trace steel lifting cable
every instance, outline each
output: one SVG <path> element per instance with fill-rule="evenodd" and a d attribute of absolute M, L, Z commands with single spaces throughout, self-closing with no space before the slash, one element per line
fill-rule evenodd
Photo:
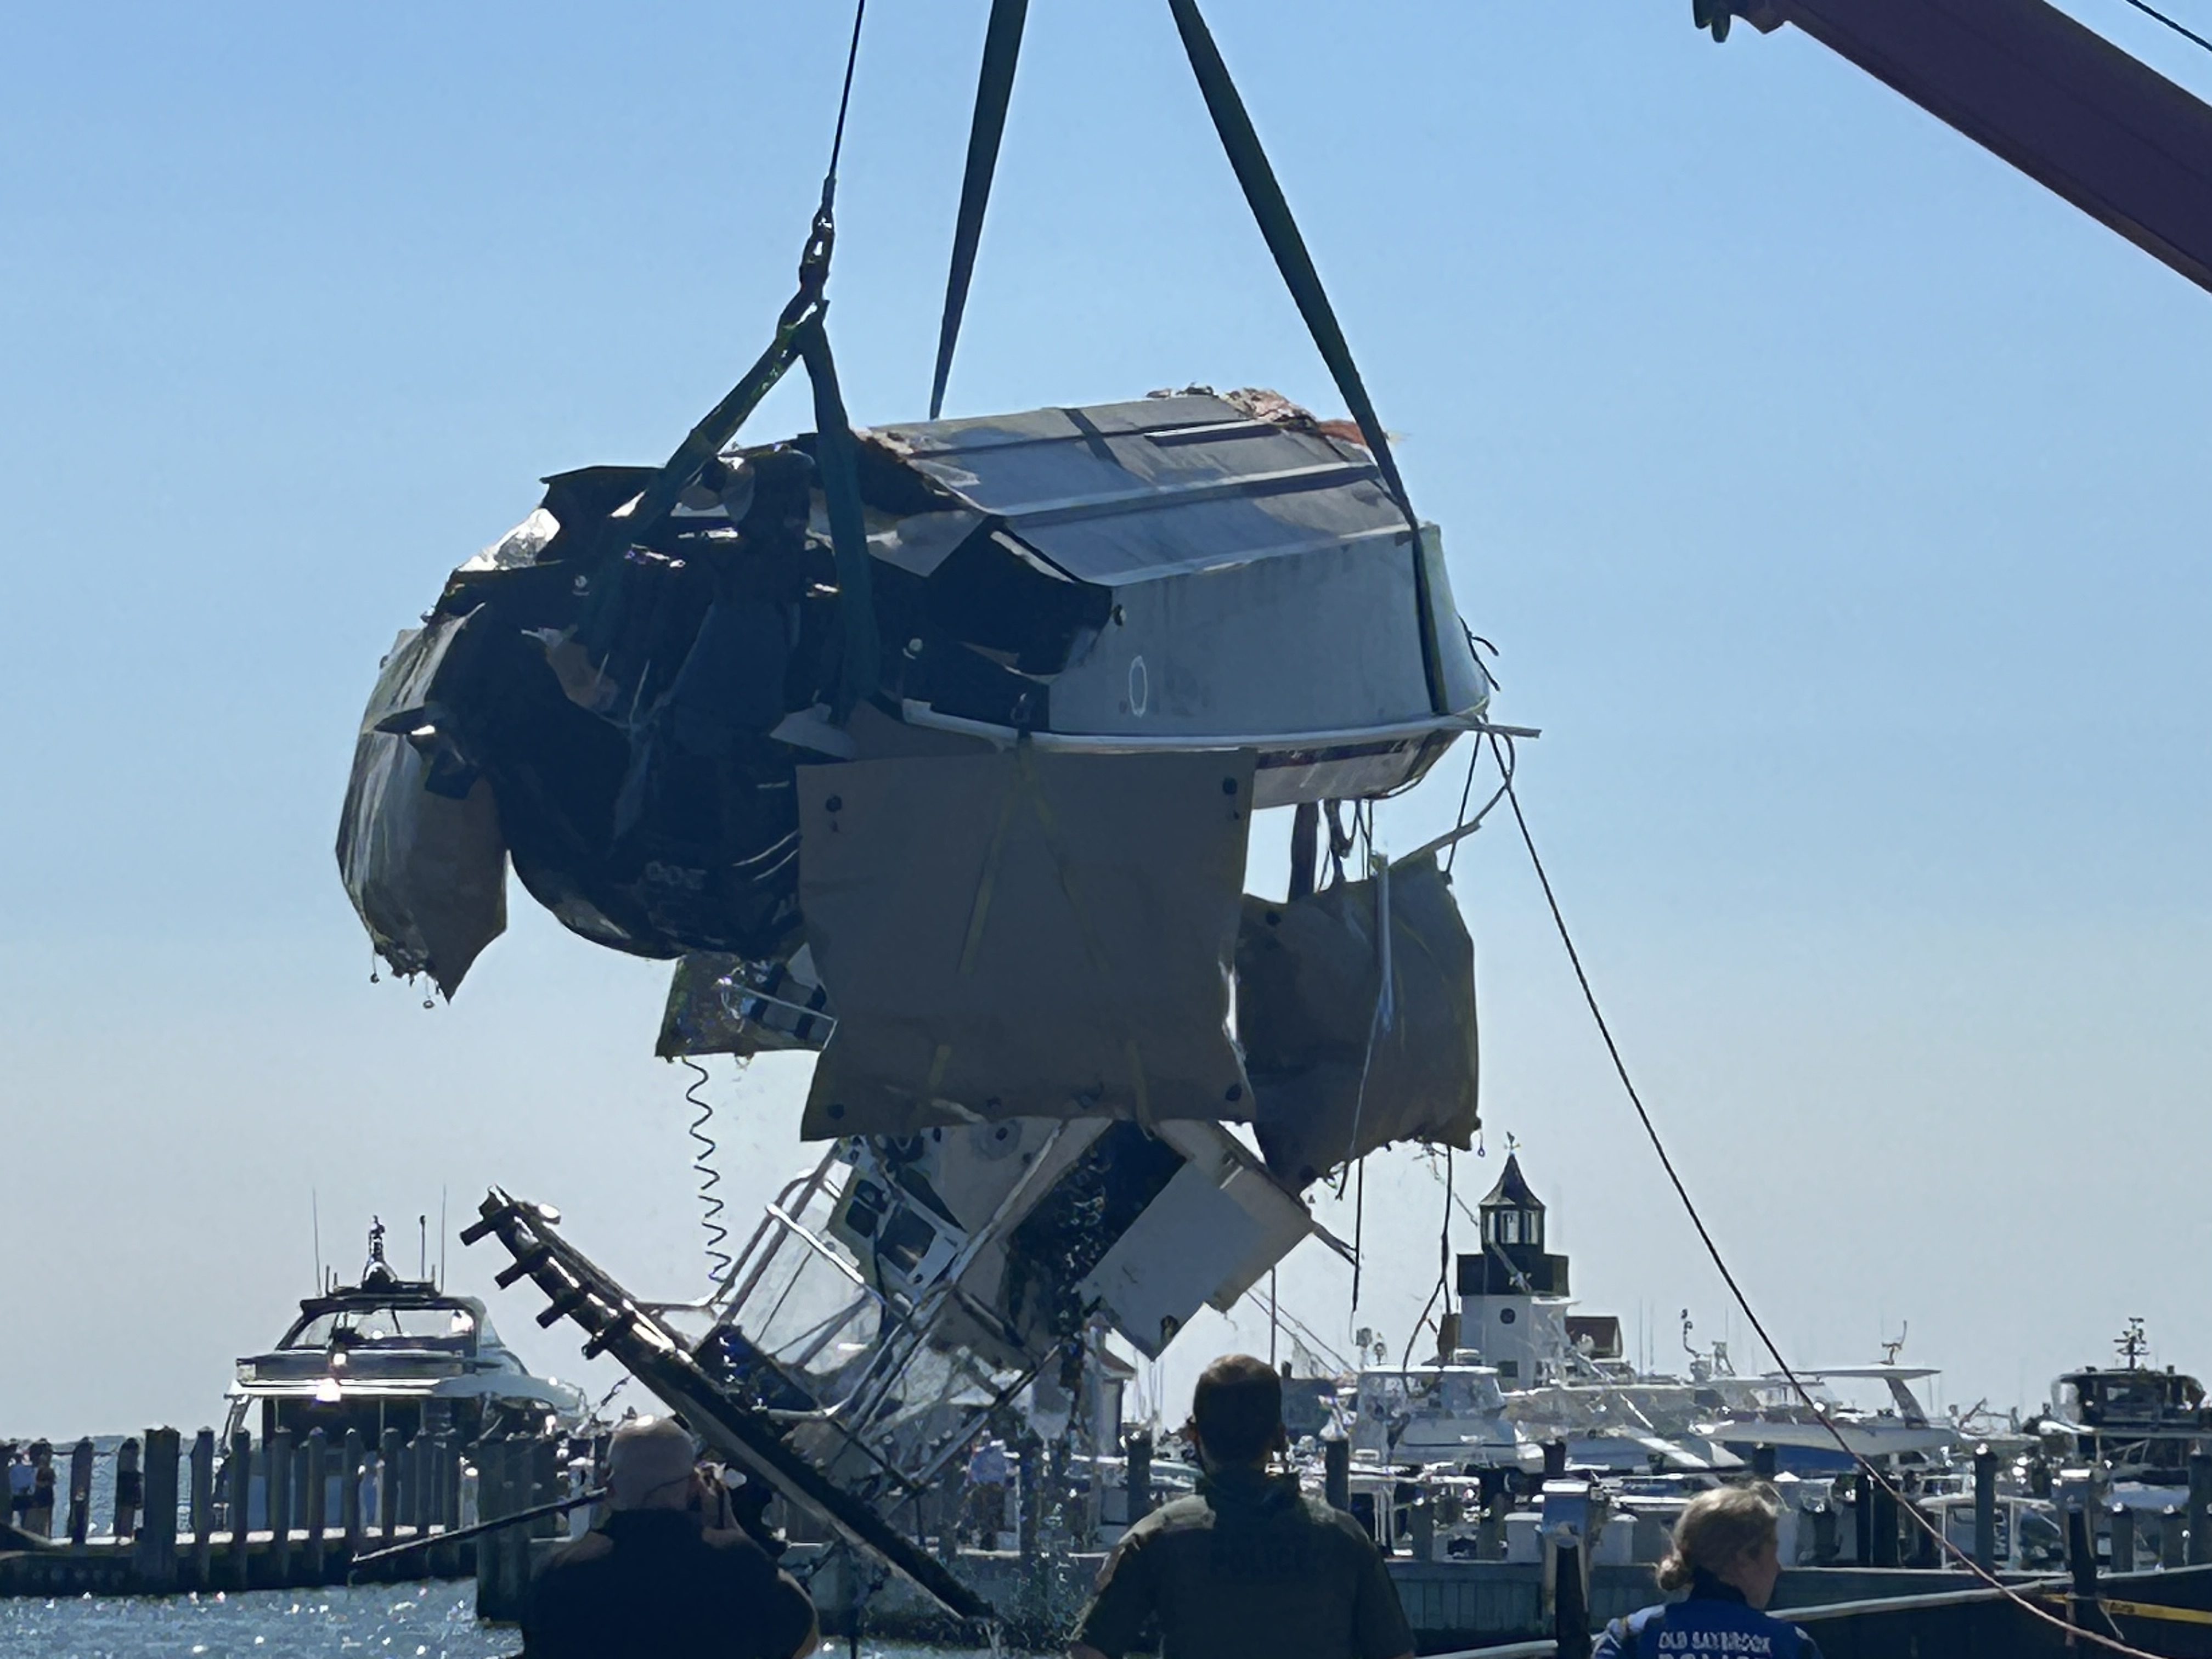
<path fill-rule="evenodd" d="M 1726 1288 L 1792 1390 L 1866 1479 L 1882 1490 L 1937 1546 L 1964 1569 L 2029 1616 L 2066 1632 L 2069 1637 L 2134 1659 L 2160 1659 L 2158 1656 L 2069 1622 L 2039 1607 L 1954 1544 L 1888 1477 L 1851 1446 L 1827 1412 L 1786 1360 L 1730 1268 L 1680 1175 L 1634 1083 L 1601 1009 L 1564 916 L 1511 781 L 1508 757 L 1512 741 L 1492 731 L 1487 736 L 1500 765 L 1509 774 L 1505 794 L 1571 966 L 1614 1070 L 1667 1177 Z"/>

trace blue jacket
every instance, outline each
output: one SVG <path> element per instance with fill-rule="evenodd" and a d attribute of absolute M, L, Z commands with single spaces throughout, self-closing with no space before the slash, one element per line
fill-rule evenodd
<path fill-rule="evenodd" d="M 1655 1606 L 1610 1622 L 1593 1648 L 1592 1659 L 1661 1659 L 1661 1656 L 1682 1656 L 1684 1659 L 1820 1659 L 1819 1648 L 1800 1627 L 1749 1607 L 1740 1590 L 1700 1572 L 1682 1602 Z"/>

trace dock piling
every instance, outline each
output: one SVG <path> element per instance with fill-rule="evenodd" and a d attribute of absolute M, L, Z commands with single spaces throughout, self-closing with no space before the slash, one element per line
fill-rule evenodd
<path fill-rule="evenodd" d="M 1415 1559 L 1426 1562 L 1435 1560 L 1435 1510 L 1431 1500 L 1425 1497 L 1417 1499 L 1410 1507 L 1410 1530 L 1412 1551 Z"/>
<path fill-rule="evenodd" d="M 232 1437 L 226 1462 L 228 1518 L 229 1522 L 229 1545 L 226 1563 L 226 1579 L 231 1587 L 243 1589 L 248 1585 L 252 1455 L 251 1434 L 241 1429 Z"/>
<path fill-rule="evenodd" d="M 377 1513 L 381 1545 L 387 1547 L 394 1542 L 398 1523 L 400 1497 L 400 1466 L 403 1442 L 398 1429 L 386 1426 L 380 1438 L 378 1468 Z"/>
<path fill-rule="evenodd" d="M 2108 1506 L 2106 1513 L 2110 1529 L 2110 1567 L 2114 1573 L 2132 1572 L 2136 1565 L 2136 1528 L 2133 1512 L 2124 1503 L 2114 1502 Z"/>
<path fill-rule="evenodd" d="M 1558 1659 L 1589 1659 L 1592 1649 L 1586 1590 L 1583 1577 L 1582 1550 L 1578 1542 L 1562 1542 L 1554 1547 L 1553 1635 Z"/>
<path fill-rule="evenodd" d="M 1995 1571 L 1997 1460 L 1996 1452 L 1986 1443 L 1981 1443 L 1974 1450 L 1973 1560 L 1985 1571 Z"/>
<path fill-rule="evenodd" d="M 2212 1564 L 2212 1455 L 2199 1449 L 2190 1454 L 2188 1468 L 2187 1528 L 2187 1565 L 2193 1565 Z"/>
<path fill-rule="evenodd" d="M 319 1585 L 326 1580 L 325 1534 L 327 1522 L 327 1463 L 325 1431 L 319 1426 L 308 1431 L 303 1459 L 304 1519 L 307 1533 L 307 1568 L 310 1583 Z"/>
<path fill-rule="evenodd" d="M 295 1484 L 292 1431 L 276 1427 L 264 1439 L 264 1483 L 275 1578 L 278 1585 L 289 1583 L 291 1571 Z"/>
<path fill-rule="evenodd" d="M 2097 1565 L 2089 1516 L 2081 1505 L 2070 1504 L 2066 1512 L 2066 1543 L 2072 1585 L 2069 1598 L 2069 1621 L 2078 1627 L 2097 1628 Z"/>
<path fill-rule="evenodd" d="M 1326 1500 L 1330 1506 L 1342 1511 L 1349 1512 L 1349 1488 L 1350 1447 L 1348 1439 L 1338 1436 L 1323 1441 Z"/>
<path fill-rule="evenodd" d="M 2168 1505 L 2161 1510 L 2159 1536 L 2159 1564 L 2161 1568 L 2170 1570 L 2180 1568 L 2185 1562 L 2185 1515 L 2179 1506 Z"/>
<path fill-rule="evenodd" d="M 1901 1565 L 1901 1518 L 1898 1500 L 1892 1489 L 1886 1482 L 1870 1481 L 1869 1517 L 1874 1555 L 1869 1565 L 1883 1568 L 1896 1568 Z"/>
<path fill-rule="evenodd" d="M 127 1542 L 135 1535 L 143 1496 L 143 1475 L 140 1440 L 134 1437 L 125 1438 L 117 1449 L 112 1535 L 119 1541 Z"/>
<path fill-rule="evenodd" d="M 91 1489 L 95 1453 L 89 1437 L 80 1438 L 73 1447 L 70 1455 L 67 1513 L 67 1535 L 72 1547 L 82 1547 L 87 1542 L 90 1527 Z"/>
<path fill-rule="evenodd" d="M 347 1565 L 363 1552 L 364 1522 L 362 1491 L 365 1461 L 364 1440 L 358 1429 L 348 1428 L 343 1437 L 341 1471 L 341 1522 L 345 1540 L 345 1561 Z"/>
<path fill-rule="evenodd" d="M 155 1594 L 175 1589 L 177 1577 L 177 1528 L 181 1450 L 179 1432 L 173 1428 L 152 1428 L 146 1432 L 144 1471 L 145 1510 L 135 1551 L 134 1565 L 139 1588 Z"/>
<path fill-rule="evenodd" d="M 213 1429 L 204 1427 L 197 1432 L 190 1456 L 190 1513 L 193 1541 L 191 1577 L 195 1588 L 207 1588 L 213 1522 L 213 1484 L 215 1437 Z"/>
<path fill-rule="evenodd" d="M 1150 1428 L 1139 1428 L 1129 1433 L 1125 1441 L 1127 1506 L 1127 1522 L 1133 1525 L 1152 1511 L 1152 1468 L 1153 1441 Z"/>
<path fill-rule="evenodd" d="M 426 1529 L 435 1524 L 449 1533 L 459 1525 L 459 1454 L 454 1439 L 442 1430 L 431 1436 L 422 1466 L 424 1483 L 423 1525 Z M 452 1577 L 462 1571 L 464 1545 L 445 1541 L 431 1550 L 432 1571 L 440 1576 Z"/>

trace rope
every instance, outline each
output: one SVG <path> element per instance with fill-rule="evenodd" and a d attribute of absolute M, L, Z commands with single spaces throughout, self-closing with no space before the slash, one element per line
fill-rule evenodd
<path fill-rule="evenodd" d="M 2027 1615 L 2067 1632 L 2072 1638 L 2135 1659 L 2156 1659 L 2156 1656 L 2072 1624 L 2037 1606 L 1960 1548 L 1885 1474 L 1850 1445 L 1831 1417 L 1786 1360 L 1733 1273 L 1689 1193 L 1634 1083 L 1601 1009 L 1565 919 L 1510 778 L 1505 793 L 1568 960 L 1617 1076 L 1671 1186 L 1729 1292 L 1772 1358 L 1780 1375 L 1867 1480 L 1885 1491 L 1903 1513 L 1961 1566 Z M 1487 734 L 1503 770 L 1508 764 L 1498 732 Z"/>

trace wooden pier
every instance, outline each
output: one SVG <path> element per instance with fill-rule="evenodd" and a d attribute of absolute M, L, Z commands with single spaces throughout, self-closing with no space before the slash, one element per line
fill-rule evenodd
<path fill-rule="evenodd" d="M 115 1536 L 93 1537 L 82 1515 L 72 1514 L 70 1536 L 56 1541 L 0 1525 L 0 1595 L 154 1595 L 468 1577 L 479 1571 L 483 1559 L 505 1559 L 560 1523 L 554 1518 L 512 1528 L 517 1539 L 441 1540 L 471 1521 L 497 1517 L 564 1495 L 554 1443 L 536 1437 L 496 1438 L 465 1448 L 438 1434 L 404 1441 L 393 1431 L 373 1448 L 350 1432 L 333 1446 L 318 1429 L 297 1443 L 283 1430 L 259 1444 L 240 1433 L 218 1460 L 216 1435 L 203 1428 L 187 1448 L 177 1429 L 156 1428 L 143 1436 L 143 1509 L 135 1516 L 118 1504 Z M 416 1541 L 424 1548 L 356 1567 L 360 1557 Z"/>

